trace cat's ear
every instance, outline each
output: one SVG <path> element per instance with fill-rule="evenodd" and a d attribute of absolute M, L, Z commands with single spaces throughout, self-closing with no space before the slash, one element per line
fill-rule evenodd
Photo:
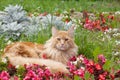
<path fill-rule="evenodd" d="M 74 30 L 75 26 L 73 25 L 69 28 L 68 33 L 70 36 L 71 37 L 73 38 L 74 36 Z"/>
<path fill-rule="evenodd" d="M 52 36 L 55 36 L 57 34 L 58 30 L 57 31 L 56 27 L 52 27 Z"/>

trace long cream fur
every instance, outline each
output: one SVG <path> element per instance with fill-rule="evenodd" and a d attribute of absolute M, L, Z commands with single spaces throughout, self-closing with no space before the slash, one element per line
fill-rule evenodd
<path fill-rule="evenodd" d="M 38 64 L 42 66 L 44 65 L 48 67 L 52 72 L 61 72 L 68 73 L 67 66 L 59 62 L 53 61 L 54 60 L 43 59 L 29 58 L 25 58 L 20 56 L 16 57 L 18 56 L 14 57 L 8 57 L 8 58 L 10 62 L 11 63 L 13 63 L 11 64 L 15 66 L 19 65 L 23 65 L 28 63 L 31 64 Z M 52 62 L 52 66 L 51 64 Z"/>
<path fill-rule="evenodd" d="M 65 51 L 61 51 L 54 48 L 53 48 L 52 44 L 51 40 L 52 42 L 52 38 L 49 40 L 48 40 L 44 47 L 46 48 L 42 53 L 47 55 L 48 57 L 49 58 L 53 60 L 61 62 L 65 64 L 68 62 L 71 57 L 76 56 L 77 52 L 77 47 L 75 44 L 74 47 L 69 49 L 70 50 Z"/>
<path fill-rule="evenodd" d="M 74 42 L 74 38 L 73 33 L 74 33 L 74 29 L 73 28 L 75 27 L 71 27 L 68 31 L 63 31 L 57 30 L 54 26 L 52 29 L 52 36 L 44 45 L 40 44 L 38 44 L 30 42 L 17 42 L 9 45 L 5 47 L 4 52 L 3 58 L 7 56 L 9 60 L 11 63 L 12 64 L 16 66 L 17 65 L 23 65 L 27 63 L 33 64 L 31 63 L 33 63 L 41 65 L 41 66 L 44 65 L 48 66 L 52 72 L 56 72 L 58 71 L 68 73 L 68 70 L 66 69 L 66 65 L 68 61 L 72 56 L 76 56 L 77 52 L 77 46 Z M 44 58 L 44 54 L 47 58 L 48 59 L 42 59 L 40 58 Z"/>
<path fill-rule="evenodd" d="M 61 62 L 65 64 L 66 64 L 71 57 L 76 56 L 78 48 L 76 44 L 74 42 L 74 38 L 73 33 L 74 29 L 73 28 L 75 27 L 71 27 L 68 31 L 59 31 L 53 27 L 52 32 L 52 37 L 48 40 L 44 46 L 45 50 L 43 50 L 42 54 L 46 54 L 48 58 L 53 60 Z M 58 44 L 62 44 L 62 40 L 63 40 L 63 44 L 65 45 L 65 43 L 67 48 L 68 46 L 68 48 L 64 50 L 61 50 L 55 46 Z M 58 41 L 55 39 L 59 37 L 61 40 L 61 41 Z M 64 41 L 67 37 L 68 41 Z"/>

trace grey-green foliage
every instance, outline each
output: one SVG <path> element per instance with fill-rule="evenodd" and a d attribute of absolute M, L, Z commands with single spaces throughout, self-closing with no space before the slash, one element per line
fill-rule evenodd
<path fill-rule="evenodd" d="M 14 5 L 9 5 L 9 6 L 4 9 L 4 10 L 7 14 L 1 17 L 3 23 L 7 23 L 6 24 L 14 22 L 20 23 L 28 20 L 27 15 L 26 17 L 26 12 L 27 11 L 23 10 L 23 7 L 19 5 L 13 6 Z"/>
<path fill-rule="evenodd" d="M 29 35 L 27 36 L 33 35 L 37 35 L 39 31 L 40 32 L 43 28 L 44 29 L 42 26 L 42 25 L 40 21 L 40 17 L 36 17 L 34 16 L 29 18 L 30 22 L 28 26 L 26 27 L 25 31 L 25 35 Z"/>
<path fill-rule="evenodd" d="M 72 22 L 71 21 L 67 23 L 66 23 L 62 21 L 62 17 L 54 16 L 49 14 L 45 16 L 43 16 L 41 17 L 41 21 L 43 26 L 45 27 L 50 26 L 55 26 L 59 29 L 67 29 L 72 26 Z"/>
<path fill-rule="evenodd" d="M 10 5 L 4 9 L 4 16 L 3 14 L 1 15 L 0 13 L 0 19 L 1 23 L 0 30 L 0 34 L 3 34 L 4 35 L 6 40 L 12 39 L 13 40 L 18 40 L 21 36 L 21 34 L 28 36 L 37 35 L 40 31 L 44 29 L 44 30 L 48 28 L 50 26 L 55 26 L 59 29 L 68 29 L 72 24 L 71 20 L 69 23 L 66 23 L 62 21 L 62 17 L 54 16 L 49 14 L 45 16 L 35 16 L 29 17 L 28 18 L 27 13 L 24 9 L 23 11 L 23 7 L 19 5 L 14 5 L 16 6 Z"/>
<path fill-rule="evenodd" d="M 16 5 L 17 6 L 10 5 L 4 9 L 5 13 L 6 14 L 0 15 L 0 21 L 2 22 L 0 28 L 0 32 L 1 30 L 0 34 L 3 34 L 4 35 L 6 40 L 12 39 L 13 40 L 18 40 L 16 39 L 20 38 L 22 32 L 23 33 L 25 30 L 26 25 L 29 23 L 29 20 L 27 16 L 26 15 L 26 11 L 24 11 L 22 6 Z"/>
<path fill-rule="evenodd" d="M 13 40 L 17 40 L 20 36 L 23 31 L 24 33 L 24 27 L 21 26 L 21 24 L 17 24 L 17 22 L 11 22 L 13 23 L 5 24 L 1 25 L 0 28 L 0 34 L 1 34 L 5 35 L 5 39 L 8 40 L 12 38 Z"/>

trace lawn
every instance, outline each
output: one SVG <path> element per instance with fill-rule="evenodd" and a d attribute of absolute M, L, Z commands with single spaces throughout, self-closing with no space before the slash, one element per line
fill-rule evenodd
<path fill-rule="evenodd" d="M 14 5 L 19 4 L 25 7 L 23 8 L 28 12 L 40 12 L 38 13 L 44 12 L 53 13 L 59 11 L 57 12 L 62 12 L 67 10 L 68 12 L 71 9 L 75 9 L 77 11 L 81 11 L 86 10 L 90 12 L 108 12 L 108 11 L 112 12 L 120 10 L 119 4 L 120 6 L 119 0 L 118 1 L 116 0 L 83 0 L 85 1 L 81 0 L 76 1 L 78 0 L 52 0 L 54 1 L 48 0 L 39 0 L 33 1 L 35 0 L 28 0 L 30 1 L 26 0 L 1 0 L 0 3 L 1 7 L 0 5 L 0 10 L 4 10 L 4 8 L 10 4 Z"/>
<path fill-rule="evenodd" d="M 63 29 L 67 30 L 71 25 L 75 25 L 76 26 L 75 35 L 75 41 L 78 46 L 78 55 L 83 55 L 75 58 L 79 58 L 76 60 L 79 64 L 80 59 L 81 60 L 81 64 L 85 64 L 83 65 L 86 66 L 86 70 L 84 71 L 79 65 L 79 69 L 78 67 L 78 63 L 76 67 L 73 63 L 68 65 L 69 67 L 72 71 L 71 74 L 72 79 L 76 80 L 80 79 L 85 80 L 91 79 L 92 80 L 113 80 L 120 77 L 120 64 L 119 66 L 120 58 L 120 41 L 120 28 L 119 30 L 120 22 L 120 9 L 119 4 L 120 6 L 120 1 L 118 0 L 35 0 L 0 0 L 0 10 L 7 12 L 3 16 L 0 12 L 0 53 L 2 54 L 4 48 L 8 43 L 18 41 L 29 41 L 44 44 L 46 40 L 48 40 L 51 36 L 51 26 L 55 26 L 59 29 Z M 22 70 L 24 73 L 26 68 L 22 67 L 18 67 L 18 72 L 13 73 L 18 77 L 23 79 Z M 9 65 L 8 64 L 1 62 L 0 65 L 0 71 L 5 70 L 9 72 L 9 68 L 4 68 Z M 4 74 L 8 77 L 6 72 L 2 71 L 4 72 L 0 74 L 0 79 L 2 79 L 1 75 Z M 65 80 L 70 78 L 70 76 L 65 77 L 64 75 Z M 72 70 L 72 68 L 74 67 L 78 68 L 76 70 Z M 44 79 L 46 79 L 46 74 L 44 74 Z M 57 74 L 55 74 L 60 76 L 58 77 L 63 77 L 59 75 L 61 74 Z M 52 73 L 48 72 L 47 75 Z M 83 60 L 87 60 L 89 62 L 87 62 Z M 37 65 L 33 65 L 34 68 Z M 82 56 L 84 55 L 85 57 Z M 50 75 L 48 76 L 51 77 Z"/>

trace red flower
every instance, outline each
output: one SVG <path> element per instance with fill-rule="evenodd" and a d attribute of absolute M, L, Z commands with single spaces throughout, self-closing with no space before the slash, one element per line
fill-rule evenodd
<path fill-rule="evenodd" d="M 94 62 L 92 60 L 88 60 L 90 61 L 86 64 L 84 65 L 86 65 L 86 69 L 87 69 L 89 73 L 93 74 L 94 72 Z"/>
<path fill-rule="evenodd" d="M 99 75 L 99 80 L 106 80 L 104 75 L 102 74 Z"/>
<path fill-rule="evenodd" d="M 74 55 L 73 57 L 68 60 L 70 61 L 76 61 L 76 57 Z"/>
<path fill-rule="evenodd" d="M 109 15 L 108 18 L 109 19 L 110 19 L 114 20 L 114 16 L 113 15 Z"/>
<path fill-rule="evenodd" d="M 97 70 L 101 70 L 102 68 L 99 64 L 95 64 L 95 67 Z"/>
<path fill-rule="evenodd" d="M 111 80 L 114 80 L 115 76 L 112 74 L 110 74 L 110 76 Z"/>
<path fill-rule="evenodd" d="M 87 69 L 89 73 L 93 74 L 94 72 L 94 68 L 92 67 L 88 67 Z"/>
<path fill-rule="evenodd" d="M 45 16 L 49 13 L 45 12 L 40 14 L 38 15 L 40 16 Z"/>
<path fill-rule="evenodd" d="M 67 18 L 65 21 L 66 23 L 70 22 L 70 19 Z"/>
<path fill-rule="evenodd" d="M 88 61 L 90 62 L 86 65 L 90 66 L 94 66 L 94 62 L 91 60 Z"/>
<path fill-rule="evenodd" d="M 120 70 L 116 72 L 115 75 L 116 79 L 118 77 L 120 77 Z"/>
<path fill-rule="evenodd" d="M 103 18 L 102 21 L 103 24 L 107 21 Z"/>
<path fill-rule="evenodd" d="M 106 31 L 110 28 L 108 26 L 104 26 L 103 28 L 102 26 L 102 31 Z"/>
<path fill-rule="evenodd" d="M 14 68 L 12 67 L 16 68 L 11 64 L 8 64 L 9 65 L 6 67 L 10 68 Z"/>
<path fill-rule="evenodd" d="M 43 54 L 42 57 L 42 58 L 47 59 L 47 54 Z"/>

